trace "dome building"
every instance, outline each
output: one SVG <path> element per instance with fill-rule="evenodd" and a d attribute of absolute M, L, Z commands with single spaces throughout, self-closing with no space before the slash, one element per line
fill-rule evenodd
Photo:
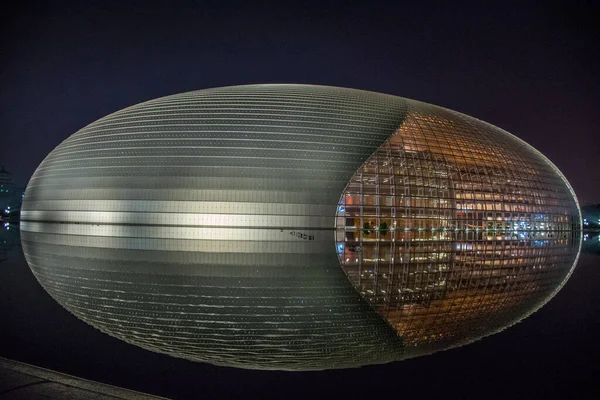
<path fill-rule="evenodd" d="M 47 156 L 28 183 L 21 214 L 22 245 L 30 267 L 47 292 L 74 315 L 102 331 L 146 349 L 213 364 L 258 369 L 307 370 L 350 367 L 399 360 L 465 344 L 510 326 L 538 309 L 564 285 L 576 263 L 581 243 L 581 219 L 576 197 L 565 178 L 547 158 L 521 140 L 500 129 L 460 113 L 408 99 L 358 90 L 308 85 L 253 85 L 200 90 L 145 102 L 104 117 L 70 136 Z"/>

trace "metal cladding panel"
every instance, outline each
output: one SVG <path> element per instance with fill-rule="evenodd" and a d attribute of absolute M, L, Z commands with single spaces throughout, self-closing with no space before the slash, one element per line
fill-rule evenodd
<path fill-rule="evenodd" d="M 467 343 L 512 324 L 539 308 L 558 291 L 574 268 L 581 243 L 581 217 L 574 193 L 560 172 L 542 154 L 507 132 L 462 114 L 412 100 L 357 90 L 307 85 L 254 85 L 203 90 L 166 97 L 130 107 L 94 122 L 65 140 L 38 167 L 27 188 L 21 214 L 22 244 L 30 267 L 44 288 L 69 311 L 103 331 L 144 348 L 184 358 L 243 368 L 301 370 L 351 367 L 398 360 Z"/>
<path fill-rule="evenodd" d="M 61 304 L 82 319 L 105 332 L 145 348 L 185 358 L 225 365 L 266 369 L 311 369 L 338 368 L 390 361 L 401 356 L 402 343 L 390 325 L 363 300 L 340 269 L 335 250 L 335 214 L 340 194 L 355 170 L 402 124 L 407 102 L 397 97 L 348 89 L 292 85 L 256 85 L 205 90 L 167 97 L 124 109 L 87 126 L 64 141 L 39 166 L 27 187 L 22 214 L 23 247 L 29 264 L 43 286 Z"/>

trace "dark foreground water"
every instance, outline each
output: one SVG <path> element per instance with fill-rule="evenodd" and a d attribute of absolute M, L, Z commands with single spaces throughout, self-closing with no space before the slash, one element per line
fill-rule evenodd
<path fill-rule="evenodd" d="M 390 364 L 347 370 L 291 373 L 287 372 L 250 371 L 190 362 L 146 351 L 106 335 L 77 319 L 52 300 L 36 281 L 25 261 L 14 228 L 12 232 L 3 231 L 0 237 L 0 356 L 6 357 L 94 380 L 167 397 L 214 399 L 233 398 L 259 399 L 382 398 L 463 398 L 474 399 L 507 398 L 547 399 L 562 398 L 598 398 L 600 390 L 596 382 L 600 369 L 597 359 L 600 352 L 600 253 L 582 254 L 579 264 L 569 282 L 552 301 L 528 319 L 501 333 L 464 347 L 420 358 Z"/>

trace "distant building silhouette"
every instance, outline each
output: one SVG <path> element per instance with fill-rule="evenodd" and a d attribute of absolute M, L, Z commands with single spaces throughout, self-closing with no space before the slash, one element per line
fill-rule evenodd
<path fill-rule="evenodd" d="M 15 184 L 11 173 L 5 169 L 4 164 L 0 168 L 0 216 L 4 222 L 17 222 L 19 218 L 19 211 L 21 206 L 24 189 L 18 188 Z"/>

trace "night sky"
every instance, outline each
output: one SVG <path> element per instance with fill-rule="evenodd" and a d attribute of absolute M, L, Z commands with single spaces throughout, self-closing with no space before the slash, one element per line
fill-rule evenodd
<path fill-rule="evenodd" d="M 497 125 L 530 143 L 553 161 L 571 182 L 582 204 L 600 202 L 600 171 L 595 165 L 600 149 L 599 125 L 600 85 L 600 30 L 594 8 L 569 1 L 557 6 L 544 1 L 543 8 L 506 3 L 456 6 L 400 4 L 393 7 L 382 3 L 318 2 L 293 6 L 284 1 L 285 8 L 251 2 L 201 1 L 192 2 L 103 1 L 99 2 L 15 2 L 20 7 L 3 13 L 0 31 L 0 133 L 2 137 L 0 160 L 23 186 L 47 153 L 75 131 L 103 116 L 136 103 L 176 93 L 219 86 L 256 83 L 310 83 L 364 89 L 416 99 L 453 109 Z"/>
<path fill-rule="evenodd" d="M 537 6 L 506 2 L 456 6 L 432 3 L 406 4 L 327 2 L 269 5 L 252 2 L 200 1 L 46 2 L 20 2 L 0 15 L 0 161 L 13 175 L 17 184 L 23 186 L 45 156 L 64 139 L 96 119 L 136 103 L 176 93 L 219 86 L 259 83 L 308 83 L 364 89 L 416 99 L 456 110 L 499 126 L 531 144 L 554 162 L 573 186 L 581 204 L 600 203 L 600 169 L 597 162 L 600 151 L 600 24 L 596 21 L 600 11 L 585 2 L 544 2 Z M 20 260 L 12 262 L 16 269 L 3 276 L 0 289 L 12 298 L 0 298 L 0 308 L 12 329 L 0 329 L 1 355 L 140 390 L 168 396 L 275 398 L 396 397 L 487 398 L 563 398 L 570 394 L 578 398 L 593 398 L 599 389 L 590 387 L 599 371 L 594 356 L 600 353 L 597 342 L 598 322 L 598 256 L 587 256 L 563 291 L 540 312 L 506 332 L 457 350 L 385 366 L 317 373 L 252 372 L 192 363 L 140 350 L 99 333 L 46 299 L 43 308 L 48 323 L 46 332 L 31 322 L 38 313 L 26 303 L 48 297 Z M 16 304 L 29 311 L 23 317 L 11 311 Z M 84 337 L 71 345 L 70 336 Z"/>

